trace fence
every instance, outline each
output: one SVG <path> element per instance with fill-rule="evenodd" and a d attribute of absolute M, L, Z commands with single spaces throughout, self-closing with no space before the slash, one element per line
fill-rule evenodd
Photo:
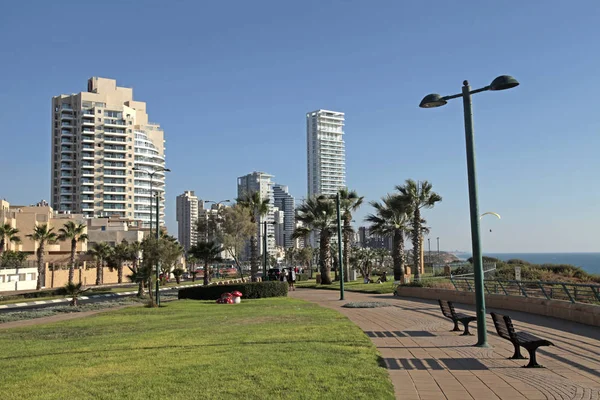
<path fill-rule="evenodd" d="M 484 290 L 489 294 L 498 294 L 510 296 L 531 297 L 570 301 L 572 303 L 585 303 L 600 304 L 600 285 L 594 284 L 580 284 L 561 282 L 527 281 L 492 279 L 484 279 Z M 474 278 L 452 277 L 450 279 L 456 290 L 461 291 L 474 291 Z"/>

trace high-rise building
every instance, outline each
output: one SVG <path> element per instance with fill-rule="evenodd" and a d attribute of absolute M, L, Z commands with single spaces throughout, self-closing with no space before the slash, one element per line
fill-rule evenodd
<path fill-rule="evenodd" d="M 199 214 L 199 203 L 203 206 L 204 202 L 198 200 L 198 198 L 193 191 L 187 191 L 176 197 L 176 219 L 178 223 L 178 238 L 179 242 L 184 248 L 187 253 L 190 247 L 197 243 L 197 232 L 196 225 Z"/>
<path fill-rule="evenodd" d="M 144 227 L 149 227 L 156 214 L 151 206 L 156 200 L 151 196 L 160 194 L 160 221 L 164 220 L 165 157 L 164 132 L 159 125 L 148 121 L 145 102 L 134 101 L 132 88 L 118 87 L 115 80 L 95 77 L 89 79 L 87 91 L 74 94 L 56 96 L 52 98 L 51 204 L 54 209 L 61 212 L 82 213 L 85 217 L 104 216 L 115 216 L 141 220 Z"/>
<path fill-rule="evenodd" d="M 257 223 L 257 232 L 260 232 L 257 238 L 258 239 L 259 253 L 263 255 L 263 248 L 264 222 L 267 221 L 267 251 L 272 254 L 275 250 L 274 207 L 273 184 L 272 180 L 273 176 L 263 172 L 255 172 L 238 178 L 237 183 L 237 190 L 238 198 L 257 192 L 259 193 L 261 199 L 269 199 L 269 210 L 265 216 L 259 216 Z"/>
<path fill-rule="evenodd" d="M 338 190 L 346 185 L 344 126 L 344 113 L 319 109 L 312 112 L 307 113 L 307 163 L 308 193 L 309 197 L 320 194 L 332 195 L 336 194 Z"/>
<path fill-rule="evenodd" d="M 283 215 L 283 227 L 281 227 L 281 235 L 276 243 L 279 246 L 281 246 L 287 249 L 294 246 L 294 239 L 292 238 L 295 228 L 295 200 L 293 196 L 289 194 L 287 185 L 273 184 L 273 190 L 274 204 Z"/>

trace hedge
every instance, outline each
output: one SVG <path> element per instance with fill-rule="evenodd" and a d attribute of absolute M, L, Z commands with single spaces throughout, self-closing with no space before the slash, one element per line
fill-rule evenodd
<path fill-rule="evenodd" d="M 288 290 L 288 286 L 287 282 L 271 281 L 265 282 L 243 283 L 224 285 L 216 285 L 192 287 L 179 289 L 178 294 L 178 299 L 209 300 L 215 300 L 221 297 L 223 293 L 238 291 L 243 294 L 242 299 L 252 299 L 272 297 L 283 297 L 287 296 Z"/>

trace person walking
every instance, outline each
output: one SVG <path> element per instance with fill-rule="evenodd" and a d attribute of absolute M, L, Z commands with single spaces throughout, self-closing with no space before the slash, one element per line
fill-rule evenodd
<path fill-rule="evenodd" d="M 293 291 L 295 291 L 295 287 L 296 275 L 294 268 L 290 268 L 290 274 L 289 272 L 288 278 L 289 288 Z"/>

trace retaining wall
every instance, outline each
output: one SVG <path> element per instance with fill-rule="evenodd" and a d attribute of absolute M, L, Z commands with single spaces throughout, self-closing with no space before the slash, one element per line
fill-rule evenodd
<path fill-rule="evenodd" d="M 511 296 L 491 294 L 486 294 L 485 298 L 486 302 L 486 307 L 499 309 L 519 311 L 562 319 L 600 327 L 600 306 L 596 305 L 578 303 L 574 303 L 558 300 L 551 300 L 540 298 Z M 431 288 L 407 287 L 400 286 L 396 290 L 396 295 L 403 297 L 410 297 L 435 300 L 441 299 L 464 304 L 475 304 L 475 293 L 452 290 Z"/>

